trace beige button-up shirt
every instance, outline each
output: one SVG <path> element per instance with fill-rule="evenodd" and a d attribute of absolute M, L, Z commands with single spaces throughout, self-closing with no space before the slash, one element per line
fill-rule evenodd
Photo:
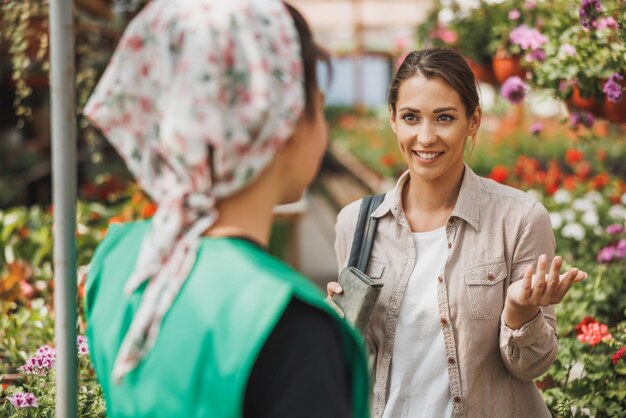
<path fill-rule="evenodd" d="M 525 193 L 478 176 L 466 165 L 458 199 L 446 227 L 448 250 L 446 261 L 438 277 L 438 302 L 440 321 L 444 336 L 451 396 L 455 417 L 534 418 L 551 416 L 533 381 L 550 367 L 557 353 L 556 321 L 553 306 L 542 307 L 542 313 L 518 330 L 509 329 L 501 318 L 508 286 L 513 282 L 521 279 L 528 264 L 535 264 L 540 254 L 547 254 L 549 263 L 554 256 L 555 242 L 548 213 L 541 203 Z M 372 415 L 377 418 L 382 416 L 388 395 L 392 358 L 398 315 L 408 281 L 416 261 L 416 248 L 402 206 L 402 190 L 409 179 L 408 170 L 400 178 L 395 188 L 386 193 L 384 200 L 372 215 L 380 220 L 367 274 L 385 283 L 372 318 L 366 339 L 370 348 L 374 372 Z M 360 200 L 345 207 L 337 217 L 335 247 L 340 268 L 346 267 L 360 206 Z M 428 341 L 415 341 L 415 344 L 428 344 Z"/>

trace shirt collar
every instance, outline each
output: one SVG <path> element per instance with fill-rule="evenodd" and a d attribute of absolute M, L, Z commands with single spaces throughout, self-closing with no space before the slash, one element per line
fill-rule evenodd
<path fill-rule="evenodd" d="M 458 198 L 451 215 L 462 219 L 469 223 L 474 229 L 478 230 L 479 226 L 480 204 L 480 194 L 481 188 L 478 176 L 465 164 L 463 179 Z M 383 201 L 376 210 L 372 213 L 372 217 L 380 218 L 390 212 L 400 221 L 405 218 L 402 206 L 402 190 L 410 178 L 409 170 L 406 170 L 399 178 L 394 188 L 387 192 Z"/>

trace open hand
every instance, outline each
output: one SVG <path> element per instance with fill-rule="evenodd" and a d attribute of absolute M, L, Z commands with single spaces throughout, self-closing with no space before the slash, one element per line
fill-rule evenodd
<path fill-rule="evenodd" d="M 529 265 L 526 270 L 523 279 L 515 282 L 508 287 L 504 312 L 505 320 L 508 326 L 515 329 L 520 327 L 537 315 L 540 306 L 552 305 L 560 303 L 573 284 L 586 278 L 587 274 L 577 268 L 573 268 L 560 275 L 563 262 L 563 258 L 557 255 L 553 260 L 548 272 L 547 267 L 547 255 L 541 255 L 537 261 L 536 272 L 533 265 Z"/>

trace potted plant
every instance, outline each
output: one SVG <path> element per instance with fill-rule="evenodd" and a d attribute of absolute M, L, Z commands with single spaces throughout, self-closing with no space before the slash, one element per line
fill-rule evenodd
<path fill-rule="evenodd" d="M 545 57 L 543 61 L 533 62 L 531 66 L 532 76 L 531 82 L 534 86 L 550 90 L 554 96 L 564 100 L 571 112 L 584 111 L 604 117 L 613 122 L 626 122 L 626 100 L 623 93 L 626 86 L 623 80 L 626 68 L 626 8 L 621 0 L 584 0 L 580 3 L 573 0 L 557 0 L 553 10 L 561 10 L 552 14 L 545 24 L 544 31 L 548 36 L 548 40 L 544 46 Z"/>
<path fill-rule="evenodd" d="M 525 78 L 527 73 L 526 68 L 530 62 L 543 60 L 544 56 L 543 45 L 547 42 L 547 38 L 541 31 L 547 7 L 546 2 L 511 0 L 496 5 L 502 9 L 501 14 L 505 13 L 506 19 L 501 19 L 494 23 L 493 38 L 489 47 L 493 52 L 493 62 L 494 72 L 500 85 L 507 79 L 514 76 Z"/>
<path fill-rule="evenodd" d="M 448 26 L 458 34 L 455 46 L 458 50 L 467 60 L 477 79 L 495 85 L 497 81 L 493 71 L 492 62 L 493 53 L 492 42 L 494 35 L 493 28 L 499 22 L 506 19 L 506 10 L 499 4 L 493 4 L 480 0 L 477 7 L 467 10 L 463 9 L 460 4 L 454 3 L 451 8 L 454 17 Z"/>

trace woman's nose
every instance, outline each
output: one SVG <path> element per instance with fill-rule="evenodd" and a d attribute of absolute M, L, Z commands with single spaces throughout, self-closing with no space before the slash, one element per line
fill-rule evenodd
<path fill-rule="evenodd" d="M 417 133 L 417 142 L 421 145 L 425 147 L 429 146 L 433 144 L 437 141 L 437 136 L 436 131 L 432 123 L 426 122 L 421 124 L 420 128 Z"/>

